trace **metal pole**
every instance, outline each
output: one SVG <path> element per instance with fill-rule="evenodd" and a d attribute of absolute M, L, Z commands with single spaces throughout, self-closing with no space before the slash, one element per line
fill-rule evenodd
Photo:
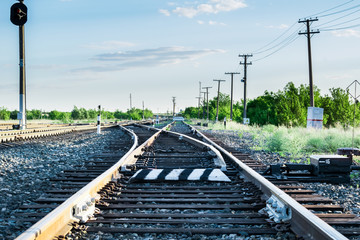
<path fill-rule="evenodd" d="M 202 88 L 206 89 L 206 94 L 207 108 L 207 122 L 209 119 L 209 110 L 208 95 L 208 89 L 213 87 L 204 87 Z"/>
<path fill-rule="evenodd" d="M 144 121 L 144 113 L 145 109 L 144 108 L 144 101 L 142 101 L 143 109 L 143 113 L 142 118 Z"/>
<path fill-rule="evenodd" d="M 216 123 L 218 120 L 219 105 L 219 101 L 220 87 L 220 82 L 224 82 L 226 80 L 214 80 L 212 81 L 217 81 L 218 83 L 218 90 L 217 99 L 217 103 L 216 118 Z"/>
<path fill-rule="evenodd" d="M 201 81 L 199 81 L 199 98 L 198 96 L 199 100 L 198 105 L 199 109 L 198 114 L 198 119 L 200 119 L 200 106 L 201 92 Z"/>
<path fill-rule="evenodd" d="M 246 105 L 246 101 L 247 85 L 247 65 L 252 65 L 251 61 L 250 63 L 247 62 L 248 58 L 248 57 L 252 57 L 252 54 L 246 54 L 244 55 L 239 55 L 239 57 L 244 57 L 244 63 L 240 62 L 240 65 L 244 65 L 244 77 L 242 81 L 243 83 L 244 81 L 244 110 L 243 117 L 244 119 L 247 118 L 246 113 L 247 109 Z"/>
<path fill-rule="evenodd" d="M 175 115 L 175 106 L 176 102 L 175 104 L 176 97 L 172 97 L 173 99 L 173 118 Z"/>
<path fill-rule="evenodd" d="M 198 119 L 200 119 L 200 101 L 201 97 L 196 97 L 198 100 Z"/>
<path fill-rule="evenodd" d="M 20 81 L 19 104 L 20 102 L 19 111 L 19 116 L 18 116 L 20 128 L 22 130 L 26 129 L 27 122 L 26 119 L 26 85 L 25 64 L 25 32 L 24 25 L 20 25 L 19 28 L 19 49 L 20 61 L 19 65 L 20 69 Z M 20 1 L 21 3 L 24 1 Z"/>
<path fill-rule="evenodd" d="M 231 74 L 231 98 L 230 113 L 230 121 L 232 121 L 233 113 L 233 75 L 236 74 L 241 74 L 238 72 L 230 72 L 228 73 L 224 73 L 227 74 Z"/>
<path fill-rule="evenodd" d="M 202 105 L 203 110 L 203 114 L 202 119 L 205 119 L 205 103 L 206 99 L 205 95 L 206 97 L 206 92 L 200 92 L 204 94 L 203 99 L 203 107 Z"/>
<path fill-rule="evenodd" d="M 132 108 L 132 96 L 130 92 L 130 111 Z"/>
<path fill-rule="evenodd" d="M 348 93 L 354 100 L 354 111 L 353 124 L 352 141 L 352 151 L 354 148 L 354 140 L 355 132 L 354 134 L 355 124 L 356 108 L 357 99 L 360 97 L 360 95 L 357 95 L 357 87 L 358 83 L 360 86 L 360 83 L 356 80 L 352 82 L 346 89 Z M 355 85 L 355 93 L 356 94 L 352 95 L 349 90 L 352 85 Z"/>

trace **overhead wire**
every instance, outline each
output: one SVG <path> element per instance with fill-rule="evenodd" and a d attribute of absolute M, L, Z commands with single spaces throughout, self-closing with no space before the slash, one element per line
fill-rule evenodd
<path fill-rule="evenodd" d="M 355 0 L 351 0 L 349 1 L 344 3 L 331 8 L 320 12 L 315 14 L 310 15 L 304 18 L 307 18 L 315 16 L 319 16 L 319 15 L 330 11 L 343 6 L 348 4 L 354 1 Z"/>
<path fill-rule="evenodd" d="M 325 27 L 328 28 L 332 28 L 337 26 L 346 24 L 347 23 L 355 21 L 359 19 L 360 19 L 360 17 L 358 17 L 347 21 L 332 25 L 328 26 Z"/>
<path fill-rule="evenodd" d="M 285 39 L 271 47 L 268 48 L 261 51 L 253 52 L 253 54 L 260 54 L 271 50 L 277 47 L 285 42 L 289 39 L 295 34 L 297 34 L 300 29 L 304 27 L 302 26 L 298 28 L 287 37 Z M 278 37 L 276 40 L 277 40 L 280 38 Z M 275 42 L 274 40 L 273 42 Z"/>
<path fill-rule="evenodd" d="M 360 24 L 356 24 L 356 25 L 349 26 L 337 28 L 329 29 L 321 29 L 321 31 L 334 31 L 348 29 L 358 27 L 360 26 Z"/>
<path fill-rule="evenodd" d="M 265 59 L 278 52 L 284 48 L 292 43 L 300 37 L 299 35 L 294 35 L 289 41 L 280 47 L 276 50 L 263 57 L 253 60 L 253 62 L 259 61 Z"/>
<path fill-rule="evenodd" d="M 326 22 L 319 25 L 317 25 L 317 27 L 321 27 L 322 26 L 338 20 L 349 16 L 355 13 L 360 11 L 360 9 L 357 10 L 345 15 L 334 19 Z"/>
<path fill-rule="evenodd" d="M 259 61 L 267 58 L 278 52 L 282 49 L 289 45 L 299 38 L 298 34 L 301 28 L 305 27 L 303 25 L 295 31 L 291 33 L 287 36 L 285 35 L 299 22 L 295 22 L 285 31 L 283 33 L 267 44 L 255 50 L 252 54 L 260 54 L 268 52 L 274 50 L 268 54 L 253 61 Z M 317 17 L 326 17 L 342 13 L 353 10 L 353 9 L 360 8 L 360 4 L 340 10 L 333 12 L 329 12 L 333 10 L 338 9 L 355 1 L 356 0 L 351 0 L 336 6 L 320 12 L 309 16 L 310 17 L 317 15 Z M 331 23 L 332 23 L 349 16 L 360 11 L 360 9 L 351 12 L 344 15 L 321 24 L 316 27 L 325 26 L 326 28 L 320 30 L 323 31 L 328 31 L 345 29 L 360 26 L 360 25 L 355 25 L 344 27 L 339 28 L 327 29 L 327 28 L 341 25 L 360 19 L 359 17 L 329 26 L 325 25 Z M 285 36 L 283 40 L 280 39 Z M 279 42 L 277 41 L 282 40 Z"/>
<path fill-rule="evenodd" d="M 260 53 L 260 51 L 262 52 L 261 50 L 265 48 L 275 42 L 279 39 L 284 35 L 298 23 L 296 22 L 292 24 L 289 28 L 276 38 L 267 44 L 260 48 L 255 50 L 255 51 L 252 52 L 255 54 Z"/>
<path fill-rule="evenodd" d="M 358 8 L 360 7 L 360 4 L 356 5 L 352 7 L 345 9 L 335 12 L 323 15 L 317 16 L 318 18 L 330 16 L 345 12 L 353 9 Z"/>

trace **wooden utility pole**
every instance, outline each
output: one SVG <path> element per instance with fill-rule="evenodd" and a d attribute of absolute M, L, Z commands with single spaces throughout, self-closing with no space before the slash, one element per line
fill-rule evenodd
<path fill-rule="evenodd" d="M 233 75 L 236 74 L 241 74 L 238 72 L 227 72 L 224 74 L 231 74 L 231 98 L 230 113 L 230 119 L 232 122 L 233 112 Z"/>
<path fill-rule="evenodd" d="M 240 62 L 240 65 L 244 65 L 244 76 L 242 82 L 244 82 L 244 108 L 243 117 L 245 120 L 246 116 L 246 112 L 247 110 L 246 106 L 246 102 L 247 84 L 247 67 L 248 65 L 252 65 L 252 62 L 248 62 L 248 57 L 252 57 L 254 55 L 250 54 L 246 54 L 242 55 L 239 55 L 239 57 L 243 57 L 244 58 L 244 62 Z"/>
<path fill-rule="evenodd" d="M 318 21 L 318 19 L 317 18 L 313 19 L 310 18 L 310 19 L 299 20 L 298 23 L 305 23 L 307 28 L 307 30 L 302 32 L 299 32 L 299 35 L 307 35 L 308 51 L 308 56 L 309 74 L 309 78 L 310 98 L 310 107 L 314 107 L 315 106 L 314 102 L 313 83 L 312 65 L 311 48 L 311 37 L 313 34 L 320 33 L 320 31 L 318 30 L 314 31 L 310 30 L 310 26 L 313 21 Z"/>
<path fill-rule="evenodd" d="M 209 109 L 208 96 L 208 92 L 209 94 L 208 89 L 213 88 L 211 87 L 203 87 L 203 89 L 206 89 L 206 95 L 207 109 L 207 122 L 209 119 Z"/>
<path fill-rule="evenodd" d="M 220 88 L 220 84 L 221 82 L 225 82 L 225 80 L 215 80 L 215 79 L 212 81 L 217 81 L 218 83 L 218 87 L 217 100 L 217 104 L 216 119 L 216 123 L 218 120 L 219 105 L 219 100 Z"/>

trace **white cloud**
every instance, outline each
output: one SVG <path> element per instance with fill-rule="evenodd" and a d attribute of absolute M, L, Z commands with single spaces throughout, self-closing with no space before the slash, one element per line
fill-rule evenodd
<path fill-rule="evenodd" d="M 347 29 L 345 30 L 337 31 L 333 31 L 331 32 L 334 36 L 339 37 L 355 37 L 360 38 L 360 31 L 355 30 L 351 29 Z"/>
<path fill-rule="evenodd" d="M 170 12 L 169 11 L 164 9 L 161 9 L 158 11 L 166 16 L 170 16 Z"/>
<path fill-rule="evenodd" d="M 84 46 L 84 47 L 92 49 L 103 50 L 118 50 L 119 48 L 126 47 L 131 47 L 136 45 L 134 43 L 118 41 L 113 40 L 111 41 L 105 41 L 101 43 L 92 43 L 85 45 Z"/>
<path fill-rule="evenodd" d="M 208 25 L 217 25 L 226 26 L 226 24 L 224 23 L 213 21 L 210 20 L 208 23 L 210 24 Z"/>
<path fill-rule="evenodd" d="M 230 11 L 235 10 L 240 8 L 244 8 L 247 6 L 244 2 L 244 0 L 212 0 L 210 1 L 216 4 L 215 7 L 219 12 L 222 11 Z"/>
<path fill-rule="evenodd" d="M 76 72 L 91 71 L 99 72 L 112 71 L 117 71 L 131 69 L 135 68 L 152 67 L 163 66 L 167 65 L 178 64 L 185 61 L 191 61 L 207 55 L 218 53 L 224 53 L 224 50 L 216 49 L 206 49 L 194 50 L 183 47 L 159 47 L 161 48 L 150 49 L 146 49 L 135 51 L 118 52 L 110 53 L 106 53 L 95 56 L 92 60 L 96 61 L 98 65 L 84 69 L 79 69 L 75 70 Z"/>
<path fill-rule="evenodd" d="M 198 24 L 202 25 L 206 22 L 200 20 L 196 21 L 198 22 Z"/>
<path fill-rule="evenodd" d="M 289 26 L 285 24 L 281 24 L 277 26 L 271 25 L 267 26 L 267 28 L 278 29 L 285 29 L 289 28 Z"/>
<path fill-rule="evenodd" d="M 198 11 L 193 8 L 188 8 L 178 7 L 174 10 L 173 11 L 174 13 L 180 15 L 180 16 L 184 16 L 188 18 L 192 18 L 198 14 Z"/>
<path fill-rule="evenodd" d="M 200 3 L 196 1 L 196 2 L 189 4 L 192 6 L 182 7 L 176 7 L 172 12 L 180 16 L 183 16 L 188 18 L 192 18 L 200 14 L 216 14 L 220 12 L 226 12 L 236 10 L 240 8 L 244 8 L 248 6 L 245 4 L 245 0 L 209 0 L 205 3 Z"/>

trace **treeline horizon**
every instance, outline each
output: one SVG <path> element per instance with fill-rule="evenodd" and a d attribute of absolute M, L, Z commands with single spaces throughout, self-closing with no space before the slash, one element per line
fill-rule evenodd
<path fill-rule="evenodd" d="M 79 108 L 76 105 L 71 112 L 64 112 L 56 110 L 53 110 L 49 112 L 45 112 L 40 110 L 35 109 L 26 111 L 27 120 L 38 120 L 42 119 L 57 120 L 67 123 L 77 120 L 96 120 L 99 113 L 97 109 L 91 109 Z M 151 110 L 147 109 L 144 110 L 136 108 L 131 108 L 133 109 L 129 109 L 125 112 L 118 110 L 113 111 L 115 112 L 101 110 L 101 118 L 104 119 L 120 119 L 118 120 L 127 119 L 140 120 L 144 117 L 145 119 L 153 117 L 153 113 Z M 17 120 L 17 115 L 19 111 L 15 110 L 11 111 L 6 109 L 5 107 L 0 107 L 0 120 Z"/>
<path fill-rule="evenodd" d="M 309 87 L 305 85 L 295 86 L 293 82 L 289 82 L 283 89 L 276 92 L 271 92 L 265 91 L 263 95 L 259 96 L 254 99 L 247 99 L 247 118 L 250 118 L 250 124 L 261 125 L 259 126 L 270 124 L 278 126 L 298 127 L 306 127 L 307 119 L 307 109 L 310 103 L 310 94 Z M 315 107 L 319 107 L 324 109 L 323 124 L 326 127 L 333 127 L 339 124 L 345 127 L 352 125 L 354 118 L 354 108 L 356 103 L 356 116 L 355 119 L 357 126 L 360 122 L 360 114 L 359 103 L 352 101 L 345 90 L 340 88 L 329 88 L 330 94 L 320 95 L 320 89 L 314 86 L 314 95 Z M 186 108 L 183 114 L 184 118 L 191 119 L 206 119 L 207 113 L 206 102 L 202 101 L 202 107 L 190 107 Z M 219 100 L 219 121 L 223 121 L 225 117 L 228 121 L 230 118 L 230 99 L 229 95 L 220 93 Z M 233 107 L 233 121 L 243 123 L 243 101 L 240 102 L 234 102 Z M 217 96 L 209 101 L 209 120 L 214 121 L 216 117 Z"/>

